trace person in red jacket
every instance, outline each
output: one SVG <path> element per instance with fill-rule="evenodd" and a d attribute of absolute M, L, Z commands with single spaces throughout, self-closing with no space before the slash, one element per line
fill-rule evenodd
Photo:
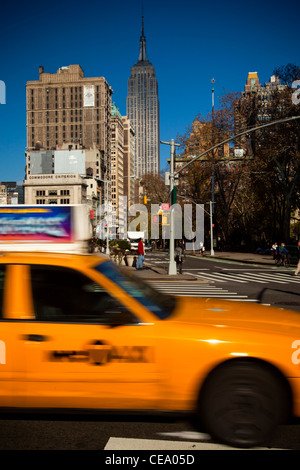
<path fill-rule="evenodd" d="M 141 238 L 138 244 L 138 260 L 137 264 L 136 269 L 142 269 L 143 267 L 144 255 L 144 251 L 143 238 Z"/>

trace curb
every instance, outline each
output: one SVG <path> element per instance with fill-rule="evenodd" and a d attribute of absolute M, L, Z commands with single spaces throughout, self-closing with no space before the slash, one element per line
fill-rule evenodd
<path fill-rule="evenodd" d="M 176 280 L 189 282 L 193 281 L 194 282 L 207 282 L 191 275 L 183 274 L 182 275 L 178 273 L 173 275 L 169 275 L 164 268 L 160 268 L 144 262 L 144 268 L 138 271 L 132 267 L 124 267 L 122 268 L 134 273 L 138 277 L 140 277 L 145 280 L 149 280 L 158 279 L 161 281 L 172 281 Z"/>

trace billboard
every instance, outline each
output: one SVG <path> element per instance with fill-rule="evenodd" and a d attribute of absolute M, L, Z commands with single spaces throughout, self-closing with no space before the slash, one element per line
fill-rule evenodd
<path fill-rule="evenodd" d="M 41 207 L 35 206 L 0 206 L 0 251 L 2 243 L 6 243 L 23 242 L 28 243 L 32 242 L 63 243 L 72 243 L 74 236 L 72 232 L 72 206 L 45 206 Z"/>
<path fill-rule="evenodd" d="M 51 151 L 32 151 L 30 154 L 30 172 L 32 175 L 45 174 L 52 173 L 52 158 L 53 152 Z"/>
<path fill-rule="evenodd" d="M 55 174 L 78 174 L 85 175 L 85 150 L 59 150 L 54 152 L 54 170 Z"/>

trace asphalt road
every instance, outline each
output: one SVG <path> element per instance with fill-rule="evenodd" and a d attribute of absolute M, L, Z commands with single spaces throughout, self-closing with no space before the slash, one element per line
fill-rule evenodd
<path fill-rule="evenodd" d="M 214 450 L 231 449 L 212 441 L 209 435 L 196 431 L 188 422 L 176 420 L 142 419 L 119 417 L 90 417 L 68 416 L 64 417 L 54 416 L 36 416 L 19 415 L 0 418 L 0 450 L 132 450 L 169 449 L 178 450 L 182 449 L 189 450 Z M 276 432 L 263 448 L 270 450 L 300 450 L 300 425 L 292 424 L 279 427 Z M 128 448 L 128 442 L 135 446 Z"/>
<path fill-rule="evenodd" d="M 295 267 L 286 268 L 284 267 L 277 267 L 273 264 L 267 265 L 248 264 L 214 258 L 185 256 L 183 266 L 183 274 L 189 274 L 193 277 L 206 282 L 210 286 L 215 286 L 220 289 L 235 293 L 231 298 L 238 300 L 238 296 L 243 296 L 250 300 L 279 307 L 300 311 L 300 275 L 297 277 L 294 276 Z M 169 258 L 167 253 L 154 253 L 147 255 L 147 261 L 154 266 L 167 267 Z M 180 274 L 175 278 L 180 283 Z"/>

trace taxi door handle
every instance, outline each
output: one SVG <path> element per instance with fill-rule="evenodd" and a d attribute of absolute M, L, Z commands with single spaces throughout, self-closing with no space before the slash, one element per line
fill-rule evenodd
<path fill-rule="evenodd" d="M 28 341 L 40 342 L 47 341 L 47 337 L 43 335 L 35 334 L 29 334 L 25 336 L 25 340 Z"/>

